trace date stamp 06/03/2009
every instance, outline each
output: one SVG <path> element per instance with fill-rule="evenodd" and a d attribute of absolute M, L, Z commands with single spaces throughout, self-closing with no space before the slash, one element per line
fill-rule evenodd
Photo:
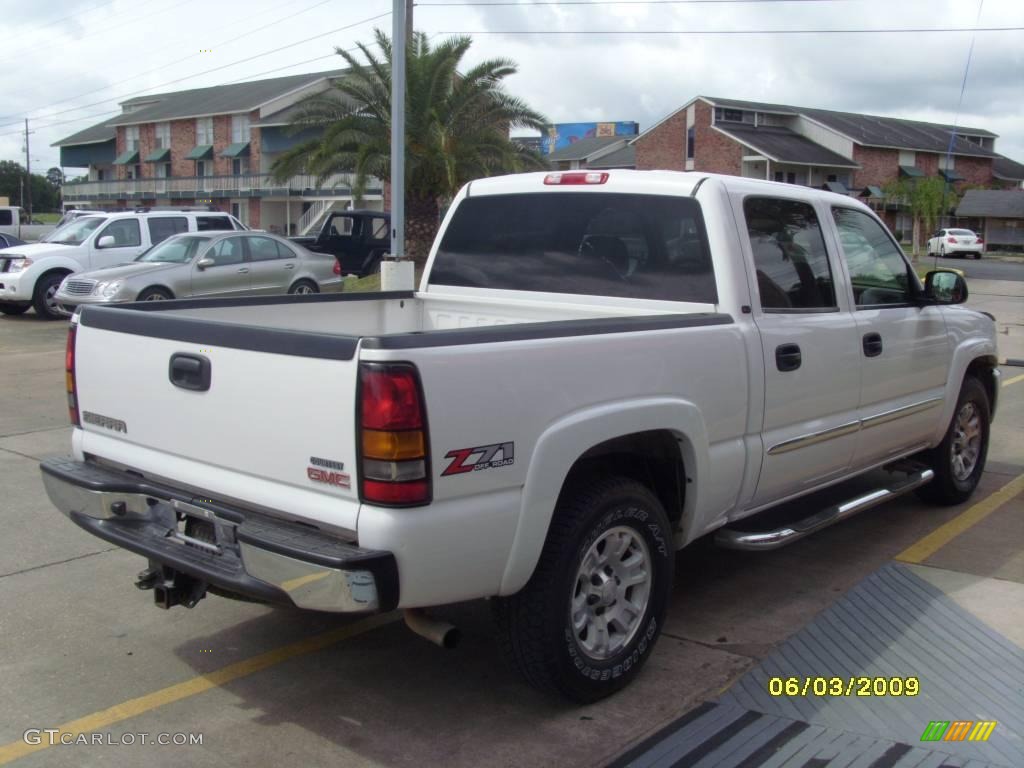
<path fill-rule="evenodd" d="M 907 696 L 912 697 L 920 694 L 920 680 L 916 677 L 900 677 L 865 676 L 843 677 L 809 676 L 801 677 L 770 677 L 767 684 L 768 693 L 772 696 L 781 697 L 811 696 L 826 697 L 856 696 L 861 697 Z"/>

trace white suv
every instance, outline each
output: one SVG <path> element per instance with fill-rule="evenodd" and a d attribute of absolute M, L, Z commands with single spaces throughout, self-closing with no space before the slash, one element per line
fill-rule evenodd
<path fill-rule="evenodd" d="M 58 287 L 66 276 L 73 273 L 130 262 L 149 248 L 174 234 L 199 231 L 244 230 L 245 226 L 229 214 L 213 211 L 182 211 L 106 213 L 91 214 L 74 219 L 56 231 L 49 241 L 0 250 L 0 313 L 11 315 L 22 314 L 32 306 L 40 318 L 57 319 L 61 317 L 55 297 Z"/>

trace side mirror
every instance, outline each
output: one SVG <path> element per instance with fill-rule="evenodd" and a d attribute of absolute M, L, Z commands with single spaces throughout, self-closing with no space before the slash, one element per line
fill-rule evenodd
<path fill-rule="evenodd" d="M 206 268 L 214 266 L 216 262 L 213 258 L 208 257 L 204 257 L 196 262 L 196 267 L 200 270 L 205 270 Z"/>
<path fill-rule="evenodd" d="M 97 242 L 97 248 L 108 248 L 116 246 L 116 241 L 113 235 L 106 235 L 99 238 Z"/>
<path fill-rule="evenodd" d="M 925 297 L 934 303 L 946 305 L 964 303 L 968 297 L 968 290 L 966 280 L 956 272 L 948 270 L 934 270 L 927 273 L 925 277 Z"/>

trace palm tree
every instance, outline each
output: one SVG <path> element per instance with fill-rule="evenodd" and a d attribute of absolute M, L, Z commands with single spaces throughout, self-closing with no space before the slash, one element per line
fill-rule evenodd
<path fill-rule="evenodd" d="M 521 100 L 503 91 L 502 80 L 518 71 L 514 61 L 493 58 L 460 73 L 458 66 L 473 42 L 468 36 L 452 37 L 432 48 L 425 33 L 416 32 L 410 42 L 407 58 L 406 150 L 406 253 L 417 261 L 424 261 L 439 224 L 439 211 L 467 181 L 484 176 L 547 167 L 543 157 L 507 138 L 510 127 L 543 129 L 549 121 Z M 350 70 L 335 82 L 332 89 L 308 100 L 292 125 L 293 132 L 321 128 L 317 136 L 303 141 L 273 162 L 272 173 L 281 181 L 298 172 L 314 173 L 321 181 L 335 173 L 354 173 L 353 191 L 358 201 L 371 177 L 387 180 L 390 174 L 391 86 L 392 41 L 378 28 L 374 39 L 382 55 L 375 55 L 366 44 L 357 45 L 365 64 L 347 51 L 336 49 Z"/>

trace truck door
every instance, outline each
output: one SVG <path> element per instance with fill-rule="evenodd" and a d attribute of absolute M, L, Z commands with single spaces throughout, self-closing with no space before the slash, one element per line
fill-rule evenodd
<path fill-rule="evenodd" d="M 851 287 L 858 346 L 863 372 L 859 409 L 861 427 L 853 465 L 861 467 L 882 461 L 888 456 L 916 447 L 923 447 L 935 432 L 953 351 L 940 308 L 914 304 L 916 278 L 902 251 L 882 224 L 865 211 L 843 206 L 833 206 L 831 210 Z"/>
<path fill-rule="evenodd" d="M 143 241 L 143 235 L 139 220 L 135 218 L 114 219 L 103 227 L 92 237 L 89 247 L 89 268 L 94 269 L 126 263 L 134 260 L 148 246 Z M 101 246 L 100 242 L 108 237 L 114 241 Z"/>
<path fill-rule="evenodd" d="M 341 214 L 334 214 L 324 229 L 323 245 L 319 250 L 336 256 L 343 268 L 347 267 L 351 269 L 352 261 L 351 256 L 359 235 L 358 231 L 359 219 Z"/>
<path fill-rule="evenodd" d="M 856 331 L 846 295 L 838 295 L 833 277 L 837 265 L 830 263 L 817 210 L 804 200 L 752 195 L 743 199 L 738 213 L 746 225 L 751 267 L 756 275 L 757 293 L 752 311 L 761 338 L 765 380 L 762 466 L 752 505 L 766 505 L 845 472 L 851 463 L 857 441 L 857 412 L 860 389 L 860 355 Z"/>

